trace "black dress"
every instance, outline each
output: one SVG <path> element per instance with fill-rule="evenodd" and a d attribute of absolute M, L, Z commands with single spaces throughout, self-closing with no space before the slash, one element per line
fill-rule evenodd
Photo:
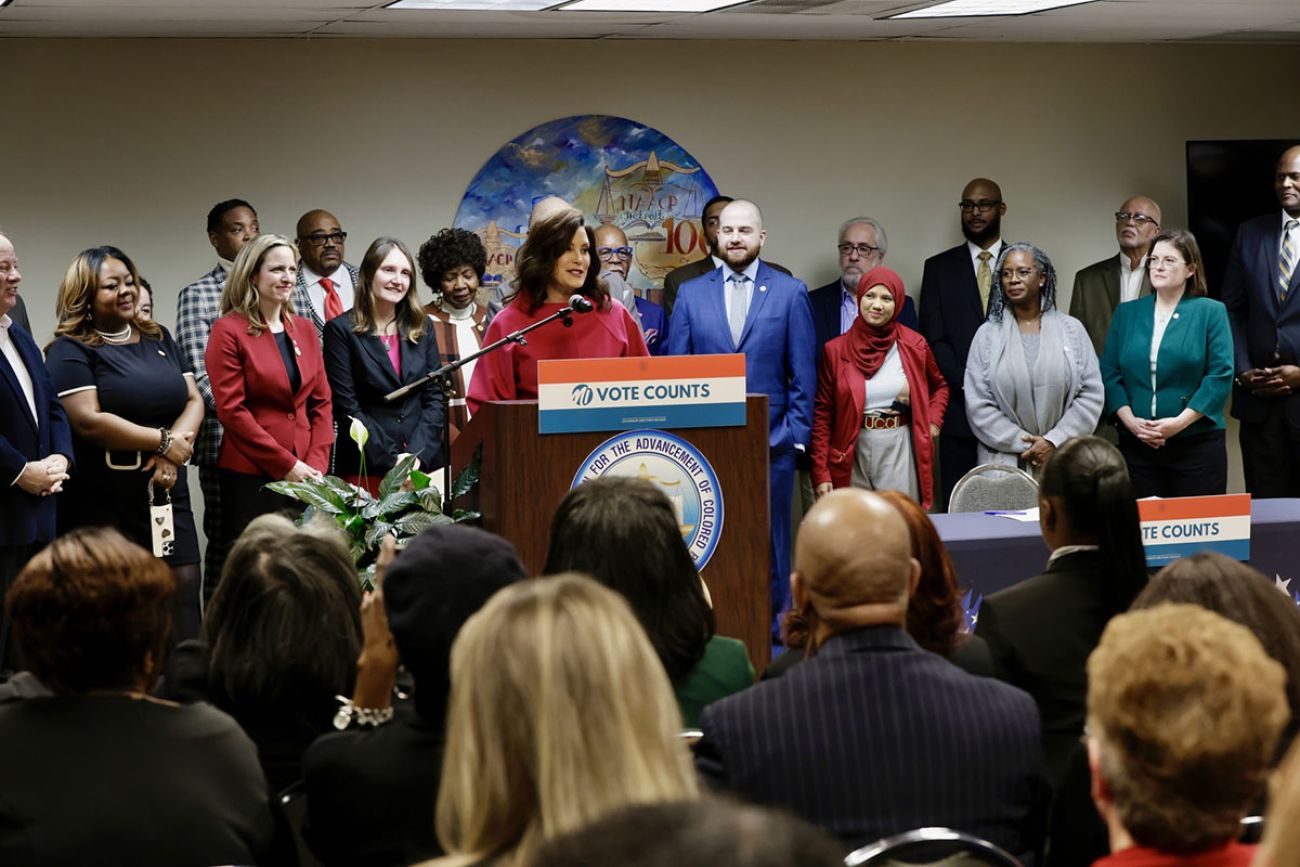
<path fill-rule="evenodd" d="M 149 428 L 169 428 L 183 411 L 189 396 L 186 375 L 191 373 L 181 351 L 165 328 L 161 340 L 142 335 L 136 344 L 91 346 L 67 336 L 56 339 L 46 352 L 46 364 L 59 396 L 90 389 L 97 390 L 100 409 Z M 108 525 L 148 550 L 152 550 L 148 486 L 152 473 L 142 469 L 152 453 L 107 451 L 77 436 L 73 431 L 75 463 L 59 497 L 59 531 L 85 526 Z M 171 491 L 175 540 L 172 554 L 163 559 L 172 567 L 199 563 L 198 544 L 187 485 L 187 473 L 182 469 Z M 155 491 L 155 501 L 159 506 L 167 500 L 162 489 Z"/>

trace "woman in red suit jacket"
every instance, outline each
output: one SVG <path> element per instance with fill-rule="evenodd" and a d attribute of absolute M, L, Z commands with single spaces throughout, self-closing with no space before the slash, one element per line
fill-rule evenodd
<path fill-rule="evenodd" d="M 858 285 L 859 314 L 847 333 L 826 343 L 819 367 L 812 433 L 812 478 L 818 497 L 837 487 L 855 486 L 875 490 L 898 489 L 929 509 L 932 503 L 934 446 L 948 401 L 948 386 L 925 339 L 917 332 L 896 322 L 905 294 L 901 278 L 890 268 L 877 267 L 864 274 Z"/>
<path fill-rule="evenodd" d="M 247 243 L 235 260 L 221 297 L 221 316 L 212 327 L 205 358 L 218 418 L 224 429 L 219 458 L 223 535 L 233 542 L 254 516 L 295 506 L 291 500 L 263 489 L 266 483 L 279 480 L 300 481 L 326 472 L 333 438 L 331 397 L 318 338 L 310 321 L 294 315 L 289 299 L 294 289 L 299 258 L 295 246 L 284 236 L 267 234 Z"/>

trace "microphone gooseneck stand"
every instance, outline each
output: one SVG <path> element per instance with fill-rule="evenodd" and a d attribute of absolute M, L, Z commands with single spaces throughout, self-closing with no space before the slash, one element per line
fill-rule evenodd
<path fill-rule="evenodd" d="M 453 510 L 452 497 L 450 417 L 450 395 L 454 385 L 453 374 L 468 363 L 493 352 L 508 344 L 528 345 L 525 335 L 558 319 L 562 320 L 564 327 L 572 327 L 572 316 L 575 312 L 586 313 L 593 309 L 592 302 L 583 295 L 570 296 L 569 303 L 553 314 L 526 327 L 511 333 L 467 356 L 451 362 L 408 384 L 386 395 L 383 400 L 391 403 L 424 386 L 431 381 L 438 381 L 441 386 L 441 399 L 443 410 L 443 425 L 441 439 L 443 462 L 443 497 L 442 510 L 444 515 L 450 516 Z"/>

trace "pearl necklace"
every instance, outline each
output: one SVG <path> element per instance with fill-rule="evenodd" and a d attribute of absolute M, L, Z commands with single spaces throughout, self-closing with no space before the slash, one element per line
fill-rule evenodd
<path fill-rule="evenodd" d="M 118 345 L 129 343 L 132 336 L 132 327 L 129 322 L 122 331 L 111 333 L 107 333 L 98 329 L 94 329 L 95 333 L 107 344 Z"/>

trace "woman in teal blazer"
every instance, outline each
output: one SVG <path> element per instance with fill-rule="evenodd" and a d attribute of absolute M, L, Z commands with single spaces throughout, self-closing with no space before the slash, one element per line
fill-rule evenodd
<path fill-rule="evenodd" d="M 1232 337 L 1224 304 L 1208 297 L 1200 252 L 1193 234 L 1183 230 L 1169 230 L 1156 237 L 1147 265 L 1154 294 L 1117 306 L 1100 363 L 1105 388 L 1106 414 L 1119 421 L 1120 445 L 1138 496 L 1191 496 L 1226 493 L 1227 472 L 1224 412 L 1229 396 L 1234 368 Z"/>

